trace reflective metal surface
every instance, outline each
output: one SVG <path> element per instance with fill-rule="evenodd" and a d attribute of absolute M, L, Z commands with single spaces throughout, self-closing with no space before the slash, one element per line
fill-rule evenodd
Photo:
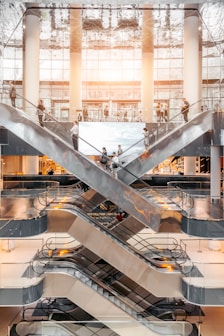
<path fill-rule="evenodd" d="M 65 168 L 102 195 L 107 198 L 144 224 L 151 227 L 153 230 L 157 231 L 160 223 L 160 209 L 154 205 L 151 205 L 147 199 L 143 197 L 135 190 L 128 186 L 120 180 L 116 179 L 106 171 L 98 166 L 92 161 L 77 151 L 73 150 L 72 146 L 61 139 L 46 128 L 41 127 L 33 121 L 24 113 L 5 104 L 0 104 L 1 113 L 0 116 L 0 120 L 1 124 L 26 142 L 30 144 L 35 148 L 46 155 L 51 158 L 60 165 Z"/>
<path fill-rule="evenodd" d="M 75 219 L 68 231 L 69 234 L 76 239 L 87 248 L 106 261 L 121 272 L 137 283 L 150 292 L 157 296 L 174 297 L 181 297 L 182 295 L 180 289 L 180 281 L 181 273 L 178 271 L 167 269 L 162 270 L 152 266 L 149 261 L 148 261 L 136 251 L 136 254 L 132 248 L 128 248 L 128 244 L 123 243 L 114 237 L 90 223 L 86 218 L 84 220 L 79 213 L 79 217 Z M 62 211 L 74 213 L 74 217 L 77 212 L 74 210 L 70 210 L 62 209 Z M 53 231 L 57 232 L 58 226 L 56 222 Z M 163 283 L 162 289 L 157 284 Z M 104 242 L 104 244 L 99 244 L 100 240 Z M 127 260 L 124 264 L 123 260 Z M 135 268 L 131 266 L 135 264 Z M 113 248 L 113 253 L 110 252 Z"/>
<path fill-rule="evenodd" d="M 87 279 L 85 280 L 82 274 L 78 275 L 77 271 L 72 273 L 77 277 L 65 275 L 62 268 L 61 270 L 61 274 L 48 273 L 46 276 L 46 280 L 45 284 L 46 286 L 44 294 L 48 297 L 67 297 L 98 320 L 102 321 L 120 335 L 126 334 L 125 328 L 112 328 L 109 322 L 111 315 L 113 320 L 125 320 L 130 319 L 130 313 L 125 312 L 124 306 L 119 308 L 118 303 L 119 302 L 109 294 L 109 298 L 104 297 L 105 292 L 97 291 L 97 286 L 92 286 L 92 282 Z M 150 321 L 150 316 L 148 322 L 137 317 L 136 322 L 138 325 L 138 333 L 144 333 L 144 335 L 161 335 L 159 334 L 168 335 L 189 335 L 192 331 L 192 326 L 187 322 L 183 322 L 179 325 L 178 322 L 169 322 L 155 321 L 156 319 L 152 317 L 152 321 Z M 97 310 L 95 309 L 95 305 L 89 305 L 89 297 L 93 298 L 97 304 Z M 129 330 L 129 335 L 136 335 L 136 331 L 134 327 Z M 60 269 L 56 268 L 55 271 L 59 273 Z M 62 281 L 67 286 L 61 286 Z M 132 317 L 131 320 L 135 320 Z"/>
<path fill-rule="evenodd" d="M 133 160 L 125 166 L 125 170 L 119 170 L 118 175 L 121 180 L 128 184 L 130 184 L 136 180 L 135 176 L 141 177 L 148 171 L 153 168 L 158 164 L 164 161 L 168 157 L 174 155 L 179 151 L 191 143 L 204 134 L 208 131 L 212 129 L 213 115 L 210 110 L 200 114 L 199 114 L 194 117 L 187 123 L 180 126 L 169 132 L 162 137 L 157 141 L 150 146 L 148 150 L 141 154 L 137 159 Z M 132 174 L 127 173 L 131 172 Z"/>

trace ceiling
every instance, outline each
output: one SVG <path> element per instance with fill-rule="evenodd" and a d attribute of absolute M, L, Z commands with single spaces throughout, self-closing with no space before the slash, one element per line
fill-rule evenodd
<path fill-rule="evenodd" d="M 139 47 L 142 42 L 144 46 L 143 38 L 145 35 L 145 44 L 149 43 L 152 36 L 151 34 L 142 34 L 142 25 L 143 16 L 147 23 L 148 31 L 153 28 L 153 45 L 158 48 L 171 47 L 175 48 L 182 44 L 183 24 L 183 19 L 186 11 L 190 11 L 189 7 L 195 7 L 199 16 L 203 31 L 202 33 L 203 45 L 212 49 L 209 54 L 222 54 L 224 49 L 224 1 L 207 2 L 198 0 L 196 1 L 191 0 L 191 5 L 187 5 L 187 1 L 170 1 L 154 0 L 153 4 L 149 1 L 135 1 L 134 5 L 128 4 L 128 1 L 114 1 L 112 6 L 110 1 L 95 1 L 93 6 L 91 1 L 86 1 L 81 4 L 76 1 L 71 2 L 65 0 L 52 3 L 45 1 L 36 1 L 35 3 L 28 1 L 15 1 L 10 3 L 4 0 L 0 2 L 0 18 L 1 50 L 12 43 L 22 43 L 22 26 L 23 16 L 28 7 L 40 7 L 41 13 L 41 33 L 42 47 L 51 48 L 69 47 L 71 41 L 70 34 L 68 29 L 72 11 L 80 10 L 82 18 L 83 44 L 82 48 L 132 48 Z M 152 15 L 145 15 L 150 11 Z"/>

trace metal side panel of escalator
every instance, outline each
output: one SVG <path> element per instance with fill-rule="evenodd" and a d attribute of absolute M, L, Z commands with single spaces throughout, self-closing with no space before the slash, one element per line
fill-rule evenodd
<path fill-rule="evenodd" d="M 62 212 L 67 212 L 74 213 L 74 221 L 68 230 L 69 235 L 75 238 L 81 244 L 107 262 L 121 272 L 137 283 L 150 292 L 159 297 L 163 296 L 168 297 L 182 297 L 181 288 L 181 273 L 177 270 L 172 271 L 164 269 L 162 270 L 151 266 L 144 258 L 140 258 L 138 254 L 123 246 L 118 241 L 95 226 L 86 219 L 77 216 L 76 210 L 61 209 Z M 52 226 L 52 231 L 57 232 L 58 227 L 57 223 L 55 223 L 55 231 Z"/>
<path fill-rule="evenodd" d="M 157 165 L 162 162 L 168 157 L 174 155 L 179 151 L 197 139 L 204 134 L 212 129 L 213 118 L 213 114 L 211 111 L 207 111 L 196 115 L 188 122 L 181 125 L 170 131 L 164 133 L 164 135 L 152 144 L 151 144 L 149 148 L 143 152 L 134 159 L 127 163 L 124 167 L 125 168 L 118 171 L 118 178 L 129 185 L 135 181 L 136 177 L 140 178 L 148 171 L 153 168 Z M 133 174 L 127 173 L 129 172 Z"/>
<path fill-rule="evenodd" d="M 128 330 L 129 335 L 143 334 L 151 336 L 166 335 L 190 335 L 192 331 L 192 325 L 189 323 L 184 321 L 180 323 L 175 321 L 174 322 L 162 321 L 152 317 L 152 320 L 142 320 L 137 317 L 132 316 L 131 309 L 122 304 L 119 303 L 119 299 L 110 294 L 109 293 L 109 298 L 107 293 L 100 289 L 100 291 L 96 290 L 96 285 L 88 285 L 76 277 L 76 278 L 64 273 L 52 273 L 47 273 L 45 280 L 45 289 L 44 293 L 46 297 L 66 297 L 91 315 L 99 321 L 101 321 L 107 326 L 118 334 L 122 336 L 127 334 L 127 329 L 125 328 L 123 323 L 113 324 L 112 321 L 128 321 L 130 326 Z"/>

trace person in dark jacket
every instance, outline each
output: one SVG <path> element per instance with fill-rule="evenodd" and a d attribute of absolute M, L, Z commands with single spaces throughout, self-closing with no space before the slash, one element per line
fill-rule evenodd
<path fill-rule="evenodd" d="M 183 102 L 181 110 L 182 115 L 183 113 L 184 121 L 187 122 L 188 122 L 188 118 L 189 108 L 190 105 L 186 98 L 183 98 Z"/>
<path fill-rule="evenodd" d="M 37 114 L 40 126 L 42 127 L 44 126 L 43 124 L 43 120 L 45 108 L 43 104 L 42 98 L 41 100 L 40 98 L 38 103 L 37 110 Z"/>

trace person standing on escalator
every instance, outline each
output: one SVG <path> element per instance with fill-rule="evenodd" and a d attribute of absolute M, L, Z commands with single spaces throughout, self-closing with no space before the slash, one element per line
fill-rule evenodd
<path fill-rule="evenodd" d="M 14 84 L 13 81 L 11 81 L 9 82 L 10 88 L 9 95 L 11 102 L 12 106 L 15 107 L 16 107 L 16 102 L 15 104 L 16 96 L 16 89 Z"/>
<path fill-rule="evenodd" d="M 41 99 L 39 99 L 38 106 L 37 105 L 37 110 L 36 114 L 37 114 L 40 126 L 42 127 L 44 126 L 43 121 L 44 114 L 45 110 L 45 108 L 43 104 L 43 100 Z"/>
<path fill-rule="evenodd" d="M 183 102 L 181 110 L 181 112 L 183 115 L 183 117 L 185 122 L 188 122 L 188 117 L 189 109 L 190 105 L 186 98 L 183 98 Z"/>
<path fill-rule="evenodd" d="M 78 123 L 79 122 L 75 121 L 74 120 L 72 128 L 70 130 L 72 137 L 73 146 L 75 150 L 78 150 L 78 144 L 79 132 L 79 128 Z"/>
<path fill-rule="evenodd" d="M 100 161 L 99 161 L 103 168 L 108 171 L 110 172 L 110 158 L 108 156 L 107 151 L 105 147 L 102 148 L 102 152 L 101 156 Z"/>
<path fill-rule="evenodd" d="M 113 175 L 117 180 L 118 176 L 119 160 L 119 159 L 116 153 L 117 152 L 113 152 L 111 160 L 111 170 Z"/>
<path fill-rule="evenodd" d="M 149 132 L 147 128 L 145 128 L 147 127 L 143 128 L 144 141 L 145 149 L 147 150 L 149 146 Z"/>

